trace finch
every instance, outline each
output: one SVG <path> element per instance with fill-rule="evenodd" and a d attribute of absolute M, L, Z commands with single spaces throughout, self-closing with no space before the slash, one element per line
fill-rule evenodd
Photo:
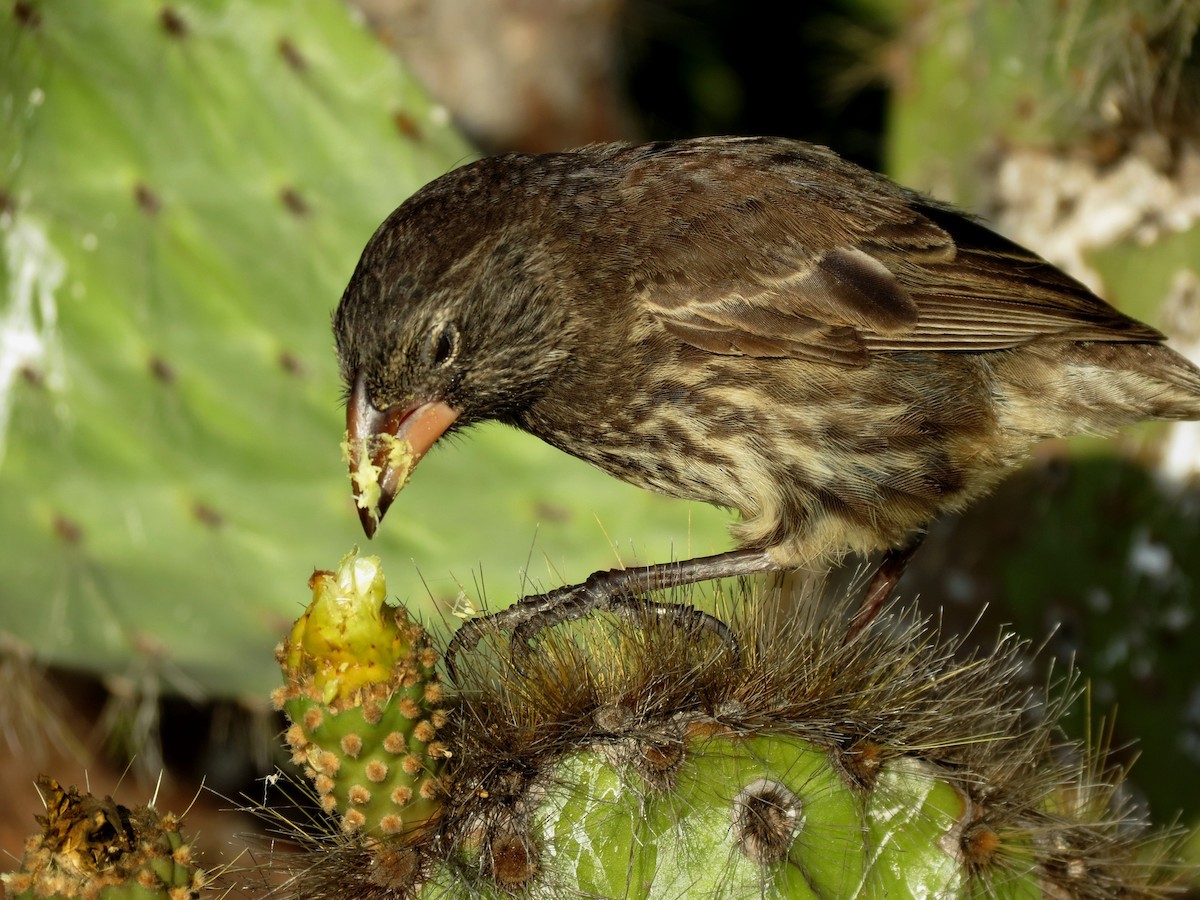
<path fill-rule="evenodd" d="M 807 143 L 773 138 L 713 137 L 634 146 L 610 144 L 542 155 L 510 154 L 468 164 L 425 186 L 391 214 L 370 239 L 333 318 L 340 370 L 347 389 L 348 454 L 363 527 L 370 537 L 417 461 L 440 436 L 492 419 L 520 429 L 627 482 L 671 496 L 736 509 L 734 552 L 592 577 L 591 594 L 632 592 L 721 576 L 821 564 L 845 555 L 903 548 L 937 515 L 960 509 L 990 488 L 1041 439 L 1082 433 L 1104 434 L 1141 419 L 1200 419 L 1200 370 L 1163 344 L 1162 333 L 1119 312 L 1044 259 L 998 235 L 971 217 Z"/>

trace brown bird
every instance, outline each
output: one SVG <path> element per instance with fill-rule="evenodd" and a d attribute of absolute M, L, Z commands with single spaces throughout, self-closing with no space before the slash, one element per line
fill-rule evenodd
<path fill-rule="evenodd" d="M 466 165 L 425 186 L 390 215 L 369 241 L 334 318 L 341 375 L 348 387 L 348 453 L 363 526 L 370 537 L 415 463 L 441 435 L 489 419 L 513 425 L 624 480 L 663 494 L 735 508 L 737 550 L 717 556 L 595 575 L 585 585 L 530 599 L 500 615 L 526 637 L 537 627 L 659 587 L 831 561 L 849 552 L 890 551 L 891 570 L 872 594 L 887 593 L 921 528 L 942 512 L 960 509 L 994 485 L 1040 439 L 1082 433 L 1105 433 L 1141 419 L 1200 419 L 1200 371 L 1163 344 L 1163 334 L 1120 313 L 1057 268 L 956 210 L 843 160 L 826 148 L 774 138 L 704 138 L 639 146 L 601 145 L 564 153 L 500 156 Z"/>

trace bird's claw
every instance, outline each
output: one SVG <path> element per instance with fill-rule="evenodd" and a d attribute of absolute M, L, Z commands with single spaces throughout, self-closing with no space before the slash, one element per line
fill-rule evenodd
<path fill-rule="evenodd" d="M 607 611 L 631 621 L 654 619 L 668 622 L 695 633 L 706 632 L 715 636 L 724 644 L 735 669 L 741 666 L 741 647 L 737 637 L 726 623 L 717 617 L 689 605 L 670 603 L 657 603 L 637 597 L 610 597 L 593 593 L 586 584 L 522 599 L 512 607 L 467 621 L 459 628 L 446 650 L 445 661 L 450 681 L 456 680 L 456 659 L 459 654 L 473 650 L 488 631 L 510 630 L 510 663 L 520 675 L 527 676 L 535 652 L 534 641 L 543 630 L 565 622 L 577 620 L 597 611 Z"/>
<path fill-rule="evenodd" d="M 655 619 L 668 622 L 693 633 L 709 632 L 723 642 L 732 660 L 732 668 L 740 668 L 741 652 L 739 640 L 726 623 L 712 615 L 689 605 L 670 603 L 656 603 L 636 597 L 625 597 L 608 600 L 602 606 L 590 603 L 588 594 L 583 594 L 566 602 L 556 610 L 528 618 L 512 630 L 510 656 L 513 667 L 523 676 L 527 674 L 529 661 L 534 655 L 534 640 L 545 629 L 564 622 L 582 618 L 592 612 L 602 609 L 630 621 Z"/>
<path fill-rule="evenodd" d="M 642 598 L 646 595 L 712 579 L 757 575 L 775 572 L 780 568 L 767 550 L 740 549 L 712 556 L 641 567 L 595 572 L 582 584 L 557 589 L 548 593 L 524 598 L 505 610 L 474 619 L 461 626 L 447 648 L 445 658 L 447 672 L 451 680 L 456 680 L 455 657 L 463 651 L 473 649 L 487 632 L 507 630 L 512 632 L 510 658 L 515 669 L 524 676 L 532 654 L 531 643 L 540 631 L 565 621 L 578 619 L 597 611 L 609 611 L 629 619 L 654 617 L 696 631 L 707 631 L 722 640 L 732 656 L 734 667 L 740 667 L 741 657 L 739 642 L 728 625 L 716 617 L 684 604 L 659 603 Z"/>
<path fill-rule="evenodd" d="M 520 599 L 514 605 L 490 614 L 476 616 L 466 621 L 457 629 L 444 654 L 446 670 L 451 682 L 456 680 L 456 659 L 460 654 L 473 650 L 488 632 L 515 631 L 540 615 L 554 615 L 551 611 L 563 589 L 545 594 L 531 596 Z M 519 672 L 524 673 L 520 666 L 516 666 Z"/>

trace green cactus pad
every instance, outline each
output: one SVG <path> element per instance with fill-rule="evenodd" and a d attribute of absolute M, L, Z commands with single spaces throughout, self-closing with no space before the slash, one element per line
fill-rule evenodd
<path fill-rule="evenodd" d="M 552 836 L 548 843 L 556 849 L 547 878 L 575 883 L 600 896 L 640 897 L 718 896 L 811 897 L 846 895 L 849 887 L 862 883 L 864 841 L 846 842 L 836 836 L 861 831 L 862 804 L 834 772 L 823 749 L 785 736 L 745 738 L 727 733 L 687 742 L 684 761 L 669 790 L 650 790 L 625 776 L 600 754 L 581 754 L 562 761 L 554 774 L 562 786 L 540 810 L 539 827 Z M 625 811 L 613 814 L 629 828 L 610 825 L 611 838 L 597 842 L 593 817 L 606 802 Z M 594 793 L 598 784 L 608 783 L 606 792 Z"/>
<path fill-rule="evenodd" d="M 870 790 L 863 792 L 843 777 L 829 748 L 785 734 L 746 736 L 725 731 L 688 741 L 669 789 L 655 788 L 613 765 L 612 755 L 592 751 L 565 756 L 550 770 L 550 787 L 531 818 L 528 834 L 514 844 L 536 851 L 513 870 L 528 873 L 517 886 L 581 892 L 586 896 L 634 898 L 721 897 L 772 897 L 776 898 L 968 896 L 973 872 L 963 855 L 962 837 L 975 811 L 955 774 L 925 760 L 904 756 L 883 762 Z M 1039 896 L 1038 876 L 1031 871 L 987 886 L 995 897 Z M 480 880 L 500 881 L 486 855 L 475 846 L 459 861 L 477 871 Z"/>
<path fill-rule="evenodd" d="M 148 805 L 130 809 L 114 802 L 111 797 L 100 799 L 72 788 L 64 790 L 55 780 L 40 775 L 37 783 L 46 807 L 46 815 L 37 817 L 44 830 L 28 839 L 20 870 L 1 877 L 9 897 L 15 900 L 194 900 L 205 885 L 205 874 L 193 864 L 190 846 L 182 838 L 179 821 L 172 815 L 161 815 Z"/>
<path fill-rule="evenodd" d="M 386 604 L 386 584 L 378 557 L 360 557 L 354 550 L 343 558 L 336 572 L 318 571 L 309 579 L 314 598 L 277 654 L 286 683 L 273 694 L 276 707 L 284 709 L 293 724 L 286 735 L 294 760 L 313 782 L 323 809 L 339 816 L 343 830 L 377 836 L 410 835 L 440 813 L 444 790 L 438 775 L 446 753 L 436 734 L 445 724 L 441 686 L 434 670 L 438 657 L 422 627 L 410 621 L 407 610 Z"/>
<path fill-rule="evenodd" d="M 345 430 L 329 318 L 371 232 L 409 193 L 474 155 L 440 109 L 341 0 L 24 0 L 0 5 L 0 421 L 0 564 L 5 576 L 0 627 L 35 649 L 39 661 L 133 679 L 192 696 L 261 697 L 278 679 L 268 658 L 281 622 L 294 618 L 294 574 L 362 535 L 338 443 Z M 648 558 L 665 558 L 689 540 L 706 552 L 728 546 L 721 512 L 666 501 L 612 480 L 531 438 L 498 427 L 428 455 L 374 543 L 407 570 L 406 589 L 421 603 L 452 602 L 481 566 L 494 590 L 516 597 L 531 547 L 537 547 L 530 579 L 578 578 L 615 562 L 606 532 L 626 550 L 631 538 Z"/>

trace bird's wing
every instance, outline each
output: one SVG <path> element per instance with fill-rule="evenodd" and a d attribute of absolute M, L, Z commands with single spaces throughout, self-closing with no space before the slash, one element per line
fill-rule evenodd
<path fill-rule="evenodd" d="M 1044 260 L 970 219 L 845 162 L 824 149 L 784 142 L 762 145 L 775 156 L 747 165 L 745 153 L 731 154 L 713 166 L 711 144 L 706 155 L 681 152 L 668 177 L 641 177 L 636 163 L 627 169 L 623 189 L 633 213 L 629 237 L 635 296 L 666 331 L 685 342 L 714 353 L 792 357 L 850 365 L 866 365 L 872 352 L 915 350 L 986 350 L 1013 347 L 1047 334 L 1080 340 L 1160 340 L 1160 333 L 1125 316 Z M 660 223 L 656 234 L 645 231 L 644 222 Z"/>

